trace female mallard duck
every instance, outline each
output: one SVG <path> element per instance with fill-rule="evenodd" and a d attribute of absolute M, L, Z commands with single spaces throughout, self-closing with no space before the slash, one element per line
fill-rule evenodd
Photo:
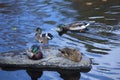
<path fill-rule="evenodd" d="M 84 32 L 88 30 L 87 27 L 88 25 L 89 27 L 89 23 L 83 22 L 75 22 L 68 25 L 60 24 L 57 26 L 57 31 L 60 36 L 67 32 L 67 31 L 71 31 Z"/>
<path fill-rule="evenodd" d="M 42 52 L 41 51 L 40 46 L 36 45 L 33 45 L 27 53 L 27 54 L 30 59 L 37 60 L 41 59 L 43 56 Z"/>
<path fill-rule="evenodd" d="M 64 57 L 69 59 L 75 62 L 79 62 L 81 60 L 82 56 L 82 54 L 78 51 L 80 50 L 68 48 L 66 47 L 67 48 L 59 49 L 60 53 L 61 51 L 62 56 L 64 56 Z"/>
<path fill-rule="evenodd" d="M 42 34 L 42 29 L 40 28 L 36 28 L 36 32 L 35 37 L 37 41 L 43 43 L 43 45 L 47 44 L 48 42 L 48 40 L 52 40 L 53 39 L 53 35 L 50 33 L 48 33 Z"/>

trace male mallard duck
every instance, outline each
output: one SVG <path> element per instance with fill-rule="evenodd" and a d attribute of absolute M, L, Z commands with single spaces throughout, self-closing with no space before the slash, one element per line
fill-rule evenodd
<path fill-rule="evenodd" d="M 52 40 L 53 39 L 53 35 L 50 33 L 48 33 L 42 34 L 42 29 L 40 28 L 36 28 L 36 32 L 35 37 L 37 41 L 43 43 L 43 45 L 47 44 L 48 42 L 48 40 Z"/>
<path fill-rule="evenodd" d="M 89 27 L 89 23 L 83 22 L 75 22 L 68 25 L 60 24 L 57 26 L 57 31 L 60 36 L 67 32 L 67 31 L 71 31 L 84 32 L 88 30 L 87 27 L 88 25 Z"/>
<path fill-rule="evenodd" d="M 79 62 L 81 60 L 82 56 L 82 54 L 78 51 L 80 50 L 68 48 L 66 47 L 67 48 L 59 49 L 60 53 L 61 51 L 62 56 L 64 56 L 64 57 L 69 59 L 75 62 Z"/>
<path fill-rule="evenodd" d="M 27 51 L 27 54 L 30 59 L 37 60 L 41 59 L 43 56 L 42 52 L 41 51 L 40 46 L 36 45 L 33 45 L 33 47 L 32 45 L 30 49 L 28 53 Z"/>

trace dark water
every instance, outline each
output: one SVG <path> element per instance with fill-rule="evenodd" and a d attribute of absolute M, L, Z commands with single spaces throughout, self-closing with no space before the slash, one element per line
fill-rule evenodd
<path fill-rule="evenodd" d="M 0 52 L 6 52 L 10 51 L 27 49 L 30 46 L 35 43 L 37 43 L 34 37 L 35 32 L 34 31 L 36 27 L 41 27 L 43 30 L 43 32 L 50 32 L 54 35 L 54 39 L 48 44 L 62 47 L 65 46 L 70 46 L 78 48 L 79 50 L 87 56 L 91 58 L 93 58 L 93 67 L 91 71 L 87 73 L 81 73 L 81 77 L 80 80 L 120 80 L 120 1 L 118 0 L 0 0 Z M 74 21 L 83 21 L 90 22 L 91 24 L 89 28 L 89 32 L 83 33 L 70 33 L 66 34 L 61 37 L 58 36 L 57 32 L 55 32 L 56 26 L 57 24 L 61 23 L 65 23 L 65 24 L 73 22 Z M 1 69 L 0 74 L 0 80 L 30 80 L 30 78 L 28 74 L 27 74 L 25 70 L 11 71 L 2 71 Z M 58 72 L 54 71 L 44 71 L 43 74 L 39 80 L 63 80 Z"/>

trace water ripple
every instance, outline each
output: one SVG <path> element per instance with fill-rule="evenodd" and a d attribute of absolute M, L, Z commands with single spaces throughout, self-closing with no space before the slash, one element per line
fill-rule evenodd
<path fill-rule="evenodd" d="M 62 47 L 67 47 L 65 46 L 73 47 L 78 49 L 85 55 L 93 59 L 97 65 L 93 65 L 93 69 L 88 73 L 84 74 L 83 72 L 81 75 L 81 80 L 120 80 L 119 75 L 115 74 L 120 74 L 120 70 L 119 68 L 120 64 L 119 60 L 120 54 L 119 56 L 120 44 L 120 20 L 119 16 L 120 12 L 119 0 L 113 1 L 115 0 L 105 0 L 97 1 L 89 0 L 91 1 L 81 0 L 72 0 L 68 1 L 62 0 L 35 0 L 37 1 L 31 0 L 0 0 L 0 37 L 0 52 L 4 52 L 20 50 L 26 49 L 32 45 L 33 44 L 38 44 L 36 40 L 34 39 L 35 29 L 37 27 L 41 27 L 43 30 L 43 32 L 50 32 L 54 35 L 54 39 L 50 41 L 49 45 L 52 45 Z M 67 24 L 75 21 L 82 21 L 91 22 L 91 25 L 87 28 L 89 28 L 89 31 L 85 33 L 75 33 L 69 32 L 61 37 L 57 34 L 56 30 L 56 26 L 61 23 Z M 57 72 L 45 72 L 42 77 L 41 79 L 53 79 L 62 80 Z M 5 79 L 5 76 L 10 77 L 12 76 L 6 75 L 10 71 L 6 72 L 0 71 L 0 75 L 2 72 L 4 76 L 0 76 L 3 79 Z M 16 79 L 15 75 L 11 75 L 14 77 L 9 79 Z M 29 78 L 25 76 L 24 76 L 26 80 L 29 80 Z M 17 79 L 21 79 L 20 75 L 19 77 L 18 75 Z M 16 71 L 12 73 L 16 75 Z M 24 70 L 21 73 L 25 74 Z M 49 73 L 53 73 L 48 75 L 45 75 Z"/>

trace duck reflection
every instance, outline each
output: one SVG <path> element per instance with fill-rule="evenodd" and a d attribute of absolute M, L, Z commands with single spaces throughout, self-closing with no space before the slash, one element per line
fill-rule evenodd
<path fill-rule="evenodd" d="M 65 80 L 79 80 L 81 75 L 80 72 L 72 71 L 61 71 L 59 72 L 61 76 L 61 78 L 63 78 Z"/>
<path fill-rule="evenodd" d="M 76 71 L 58 71 L 58 73 L 59 73 L 61 78 L 63 78 L 63 80 L 79 80 L 81 76 L 80 72 Z M 40 79 L 41 75 L 42 77 L 43 71 L 30 70 L 26 70 L 26 71 L 31 78 L 31 80 L 38 80 L 39 77 Z"/>
<path fill-rule="evenodd" d="M 26 71 L 31 78 L 31 80 L 38 80 L 38 78 L 40 78 L 42 76 L 43 72 L 42 71 L 30 70 L 26 70 Z"/>

